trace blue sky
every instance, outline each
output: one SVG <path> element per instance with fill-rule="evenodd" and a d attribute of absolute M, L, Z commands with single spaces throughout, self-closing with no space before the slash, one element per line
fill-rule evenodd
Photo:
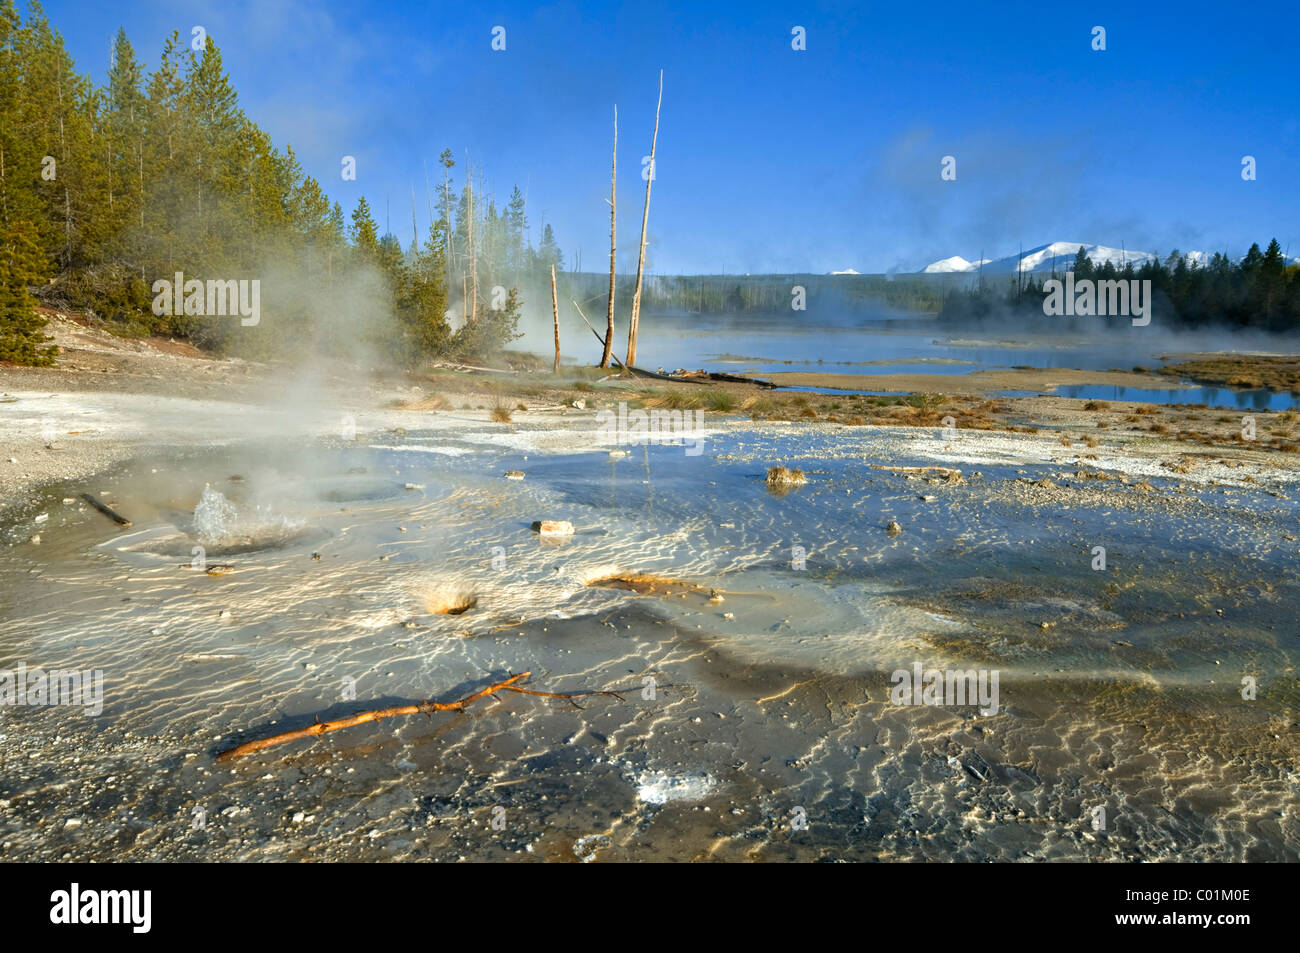
<path fill-rule="evenodd" d="M 543 221 L 552 223 L 571 266 L 579 249 L 585 271 L 603 269 L 608 253 L 608 194 L 613 105 L 619 108 L 620 271 L 634 268 L 643 194 L 640 158 L 649 152 L 659 68 L 664 70 L 664 97 L 649 231 L 652 272 L 909 271 L 948 255 L 998 257 L 1053 240 L 1086 241 L 1166 253 L 1173 248 L 1244 252 L 1249 242 L 1274 237 L 1300 255 L 1300 103 L 1297 99 L 1300 5 L 1209 3 L 754 3 L 644 2 L 577 4 L 244 0 L 194 3 L 49 1 L 44 8 L 85 73 L 102 82 L 114 32 L 125 27 L 141 59 L 152 69 L 168 32 L 202 25 L 219 44 L 244 110 L 281 144 L 292 144 L 304 165 L 348 211 L 362 193 L 405 244 L 410 241 L 412 185 L 421 233 L 426 227 L 424 167 L 435 177 L 440 150 L 452 147 L 462 174 L 467 154 L 504 205 L 514 183 L 527 190 L 534 241 Z M 940 161 L 947 154 L 957 159 L 957 180 L 941 181 Z M 357 181 L 340 180 L 343 155 L 357 156 Z M 1257 158 L 1257 181 L 1240 178 L 1245 154 Z M 790 48 L 794 25 L 807 29 L 807 51 Z M 1107 29 L 1105 52 L 1091 50 L 1093 26 Z M 506 27 L 506 51 L 490 49 L 496 25 Z"/>

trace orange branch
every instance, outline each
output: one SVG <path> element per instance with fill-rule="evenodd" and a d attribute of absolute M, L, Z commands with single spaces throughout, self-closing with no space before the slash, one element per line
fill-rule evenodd
<path fill-rule="evenodd" d="M 488 686 L 464 698 L 448 703 L 426 701 L 415 704 L 366 711 L 344 718 L 326 722 L 319 722 L 304 728 L 245 743 L 218 755 L 218 760 L 229 760 L 296 740 L 316 736 L 354 726 L 397 716 L 419 714 L 431 714 L 436 711 L 463 710 L 470 703 L 503 690 L 543 697 L 570 699 L 588 695 L 618 695 L 611 691 L 594 691 L 570 693 L 552 693 L 525 689 L 515 684 L 529 677 L 530 672 L 524 672 Z"/>

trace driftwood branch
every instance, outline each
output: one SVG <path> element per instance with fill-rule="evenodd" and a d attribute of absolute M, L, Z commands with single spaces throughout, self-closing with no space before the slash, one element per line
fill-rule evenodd
<path fill-rule="evenodd" d="M 942 466 L 918 466 L 914 467 L 898 466 L 872 465 L 872 468 L 901 473 L 918 473 L 935 472 L 940 473 L 946 476 L 952 476 L 955 474 L 958 478 L 962 475 L 960 470 Z"/>
<path fill-rule="evenodd" d="M 303 738 L 314 737 L 353 726 L 404 715 L 425 714 L 441 711 L 460 711 L 473 702 L 501 691 L 509 691 L 541 697 L 571 699 L 592 695 L 608 695 L 622 697 L 615 691 L 591 691 L 568 693 L 545 692 L 524 688 L 518 684 L 529 677 L 530 672 L 523 672 L 500 682 L 495 683 L 456 701 L 441 703 L 430 700 L 414 704 L 364 711 L 348 717 L 327 722 L 317 722 L 304 728 L 245 743 L 218 755 L 218 760 L 230 760 Z"/>
<path fill-rule="evenodd" d="M 591 330 L 598 342 L 604 341 L 586 317 L 580 306 L 575 299 L 570 299 L 572 303 L 580 316 Z M 610 356 L 622 368 L 625 373 L 631 374 L 626 365 L 615 355 L 611 351 Z"/>
<path fill-rule="evenodd" d="M 120 514 L 110 507 L 99 500 L 89 493 L 83 493 L 82 498 L 99 511 L 123 527 L 132 525 L 131 521 Z"/>
<path fill-rule="evenodd" d="M 444 361 L 438 361 L 431 364 L 432 368 L 451 370 L 462 372 L 491 373 L 493 374 L 512 375 L 518 374 L 515 370 L 494 368 Z"/>

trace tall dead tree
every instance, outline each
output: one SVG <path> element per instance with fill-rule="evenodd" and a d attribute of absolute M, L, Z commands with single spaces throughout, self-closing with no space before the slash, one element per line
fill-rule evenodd
<path fill-rule="evenodd" d="M 607 326 L 600 368 L 609 368 L 611 359 L 614 333 L 615 288 L 616 221 L 616 177 L 617 155 L 617 105 L 614 109 L 614 140 L 611 179 L 611 234 L 610 273 L 607 312 Z"/>
<path fill-rule="evenodd" d="M 413 250 L 418 253 L 419 248 L 418 235 L 418 229 L 416 211 L 416 199 L 412 182 L 411 187 L 412 213 L 413 233 Z"/>
<path fill-rule="evenodd" d="M 467 166 L 468 212 L 468 231 L 469 259 L 471 274 L 471 298 L 470 311 L 468 320 L 471 324 L 476 323 L 477 311 L 477 252 L 474 235 L 475 218 L 472 179 L 472 169 Z"/>
<path fill-rule="evenodd" d="M 551 278 L 554 325 L 554 338 L 555 352 L 553 373 L 558 374 L 560 367 L 560 342 L 558 318 L 558 305 L 555 268 L 554 263 L 551 266 Z"/>
<path fill-rule="evenodd" d="M 651 153 L 649 159 L 649 168 L 646 177 L 647 184 L 640 243 L 640 247 L 636 281 L 630 322 L 628 352 L 626 363 L 630 368 L 635 362 L 642 289 L 647 230 L 651 188 L 655 173 L 655 156 L 660 110 L 662 99 L 663 73 L 661 69 L 660 73 L 659 92 Z"/>

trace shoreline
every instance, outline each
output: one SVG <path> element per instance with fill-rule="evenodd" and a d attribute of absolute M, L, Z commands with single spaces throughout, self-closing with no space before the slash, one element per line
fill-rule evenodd
<path fill-rule="evenodd" d="M 780 384 L 826 388 L 824 395 L 727 382 L 712 385 L 620 378 L 598 368 L 568 364 L 557 377 L 541 370 L 489 377 L 446 370 L 383 374 L 339 366 L 305 371 L 239 360 L 211 358 L 175 341 L 120 339 L 55 311 L 48 327 L 62 351 L 54 368 L 0 367 L 0 514 L 19 510 L 39 491 L 68 480 L 88 480 L 134 458 L 172 448 L 247 443 L 262 439 L 320 439 L 336 435 L 349 419 L 362 429 L 503 427 L 493 413 L 505 413 L 511 427 L 550 432 L 537 449 L 590 451 L 597 410 L 619 406 L 701 410 L 714 426 L 733 428 L 759 423 L 880 429 L 903 437 L 916 429 L 963 431 L 995 432 L 1006 440 L 1000 452 L 1030 462 L 1043 459 L 1043 446 L 1055 444 L 1082 463 L 1114 458 L 1144 470 L 1152 460 L 1177 474 L 1210 462 L 1224 474 L 1264 481 L 1300 470 L 1300 412 L 1214 409 L 1198 405 L 1157 405 L 1052 396 L 990 398 L 992 392 L 1085 383 L 1170 389 L 1169 375 L 1063 369 L 984 370 L 965 375 L 921 374 L 856 375 L 782 371 L 767 376 Z M 874 397 L 837 393 L 833 389 L 911 392 L 912 396 Z M 1242 436 L 1247 416 L 1256 430 L 1254 440 Z"/>

